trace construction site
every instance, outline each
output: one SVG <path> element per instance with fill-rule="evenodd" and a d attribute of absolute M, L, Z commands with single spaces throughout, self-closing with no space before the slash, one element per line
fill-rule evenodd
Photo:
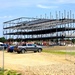
<path fill-rule="evenodd" d="M 51 14 L 47 17 L 46 13 L 45 16 L 45 17 L 40 16 L 40 18 L 36 17 L 37 18 L 23 17 L 22 17 L 15 19 L 4 22 L 3 23 L 3 34 L 6 40 L 7 39 L 10 43 L 10 41 L 14 42 L 16 41 L 21 44 L 19 45 L 22 47 L 21 43 L 20 42 L 28 43 L 29 42 L 38 42 L 51 43 L 48 45 L 53 45 L 51 46 L 43 46 L 47 44 L 44 44 L 41 46 L 43 50 L 42 51 L 41 53 L 36 52 L 36 53 L 31 52 L 31 51 L 24 54 L 16 54 L 16 52 L 11 53 L 4 51 L 5 61 L 5 68 L 19 71 L 23 74 L 21 75 L 75 75 L 75 42 L 72 42 L 72 39 L 75 39 L 75 20 L 74 13 L 71 12 L 71 9 L 68 13 L 65 9 L 64 12 L 56 11 L 55 15 L 52 14 L 54 13 L 49 13 Z M 11 45 L 13 48 L 14 51 L 14 46 L 10 44 L 9 43 L 9 47 L 6 49 L 11 49 Z M 57 46 L 58 43 L 63 43 L 64 46 Z M 4 57 L 1 55 L 3 50 L 1 52 L 0 50 L 0 57 Z M 30 46 L 29 46 L 29 48 L 34 48 Z M 2 63 L 2 59 L 0 59 L 1 63 Z M 21 48 L 18 49 L 22 50 Z M 36 49 L 36 46 L 35 47 Z M 0 65 L 1 67 L 1 64 Z"/>
<path fill-rule="evenodd" d="M 4 37 L 8 40 L 19 41 L 38 41 L 36 40 L 43 41 L 53 41 L 58 42 L 62 40 L 71 39 L 75 38 L 75 27 L 74 23 L 75 23 L 74 15 L 71 11 L 71 9 L 69 12 L 65 11 L 64 12 L 60 12 L 60 11 L 55 13 L 55 17 L 51 12 L 49 17 L 51 18 L 47 18 L 46 14 L 45 13 L 45 18 L 36 18 L 22 17 L 15 19 L 4 22 L 3 23 L 3 33 Z"/>

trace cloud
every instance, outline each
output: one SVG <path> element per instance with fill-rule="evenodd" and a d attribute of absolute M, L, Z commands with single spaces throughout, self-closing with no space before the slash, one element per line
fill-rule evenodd
<path fill-rule="evenodd" d="M 53 0 L 49 3 L 55 3 L 60 4 L 58 3 L 63 4 L 68 4 L 69 2 L 69 4 L 74 3 L 75 3 L 75 0 Z"/>
<path fill-rule="evenodd" d="M 58 8 L 58 6 L 50 6 L 40 5 L 41 4 L 37 5 L 37 7 L 47 9 Z"/>
<path fill-rule="evenodd" d="M 74 5 L 75 1 L 75 0 L 46 0 L 45 3 L 46 4 L 69 4 L 73 3 Z"/>
<path fill-rule="evenodd" d="M 13 18 L 13 16 L 0 16 L 0 19 L 11 18 Z"/>
<path fill-rule="evenodd" d="M 5 0 L 1 1 L 0 2 L 0 8 L 4 9 L 5 8 L 17 7 L 21 6 L 19 7 L 24 6 L 28 6 L 29 3 L 26 3 L 22 1 L 13 1 L 15 0 L 11 1 L 13 0 L 9 1 L 3 1 Z"/>
<path fill-rule="evenodd" d="M 31 6 L 35 6 L 39 4 L 44 4 L 45 5 L 45 4 L 68 4 L 68 3 L 75 3 L 75 0 L 0 0 L 0 8 L 4 9 L 3 8 L 11 8 L 11 7 L 31 7 Z M 49 6 L 43 6 L 43 7 L 45 7 L 45 8 L 52 8 L 52 7 L 55 8 L 56 6 L 51 6 L 49 7 Z M 42 6 L 41 6 L 42 7 Z"/>
<path fill-rule="evenodd" d="M 3 8 L 18 7 L 29 7 L 33 5 L 35 5 L 41 3 L 47 3 L 48 0 L 36 0 L 38 1 L 34 0 L 33 1 L 31 0 L 0 0 L 0 8 L 4 9 Z"/>

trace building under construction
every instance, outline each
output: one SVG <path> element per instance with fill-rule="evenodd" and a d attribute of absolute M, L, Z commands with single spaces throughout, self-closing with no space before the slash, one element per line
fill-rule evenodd
<path fill-rule="evenodd" d="M 9 21 L 3 22 L 3 34 L 6 39 L 11 39 L 21 41 L 36 40 L 54 40 L 54 39 L 58 41 L 59 40 L 65 39 L 68 38 L 75 38 L 75 34 L 74 36 L 75 31 L 75 27 L 74 22 L 75 24 L 74 14 L 71 13 L 71 11 L 69 12 L 64 11 L 64 13 L 61 13 L 59 10 L 58 14 L 59 13 L 58 15 L 56 11 L 56 14 L 54 15 L 56 15 L 54 19 L 53 16 L 50 12 L 50 18 L 47 18 L 45 15 L 45 18 L 34 18 L 22 17 L 15 19 Z"/>

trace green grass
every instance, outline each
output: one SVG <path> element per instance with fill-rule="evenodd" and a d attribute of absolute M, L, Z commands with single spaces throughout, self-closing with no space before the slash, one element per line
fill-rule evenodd
<path fill-rule="evenodd" d="M 3 75 L 4 74 L 3 71 L 0 71 L 0 75 Z"/>
<path fill-rule="evenodd" d="M 43 52 L 49 53 L 60 54 L 66 54 L 66 52 L 63 52 L 55 50 L 43 50 Z"/>
<path fill-rule="evenodd" d="M 67 54 L 74 55 L 75 55 L 75 52 L 67 52 Z"/>
<path fill-rule="evenodd" d="M 55 54 L 59 54 L 63 55 L 67 54 L 71 55 L 75 55 L 75 52 L 70 52 L 72 51 L 69 52 L 65 50 L 63 50 L 60 48 L 61 49 L 53 48 L 55 49 L 51 48 L 45 48 L 44 47 L 43 52 Z"/>
<path fill-rule="evenodd" d="M 0 67 L 0 75 L 22 75 L 22 74 L 17 72 L 13 70 L 8 70 L 2 71 Z"/>

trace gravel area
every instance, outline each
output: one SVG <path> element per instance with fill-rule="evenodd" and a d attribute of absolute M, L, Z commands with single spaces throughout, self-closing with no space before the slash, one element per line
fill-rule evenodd
<path fill-rule="evenodd" d="M 7 53 L 5 50 L 4 55 L 4 60 L 5 58 L 4 63 L 5 69 L 11 69 L 19 71 L 23 74 L 21 75 L 75 75 L 75 66 L 74 62 L 70 61 L 71 60 L 66 60 L 65 55 L 56 55 L 48 53 L 43 53 L 45 52 L 38 53 L 28 52 L 24 54 L 11 53 Z M 3 54 L 1 50 L 0 52 L 0 66 L 2 66 L 2 54 Z"/>

